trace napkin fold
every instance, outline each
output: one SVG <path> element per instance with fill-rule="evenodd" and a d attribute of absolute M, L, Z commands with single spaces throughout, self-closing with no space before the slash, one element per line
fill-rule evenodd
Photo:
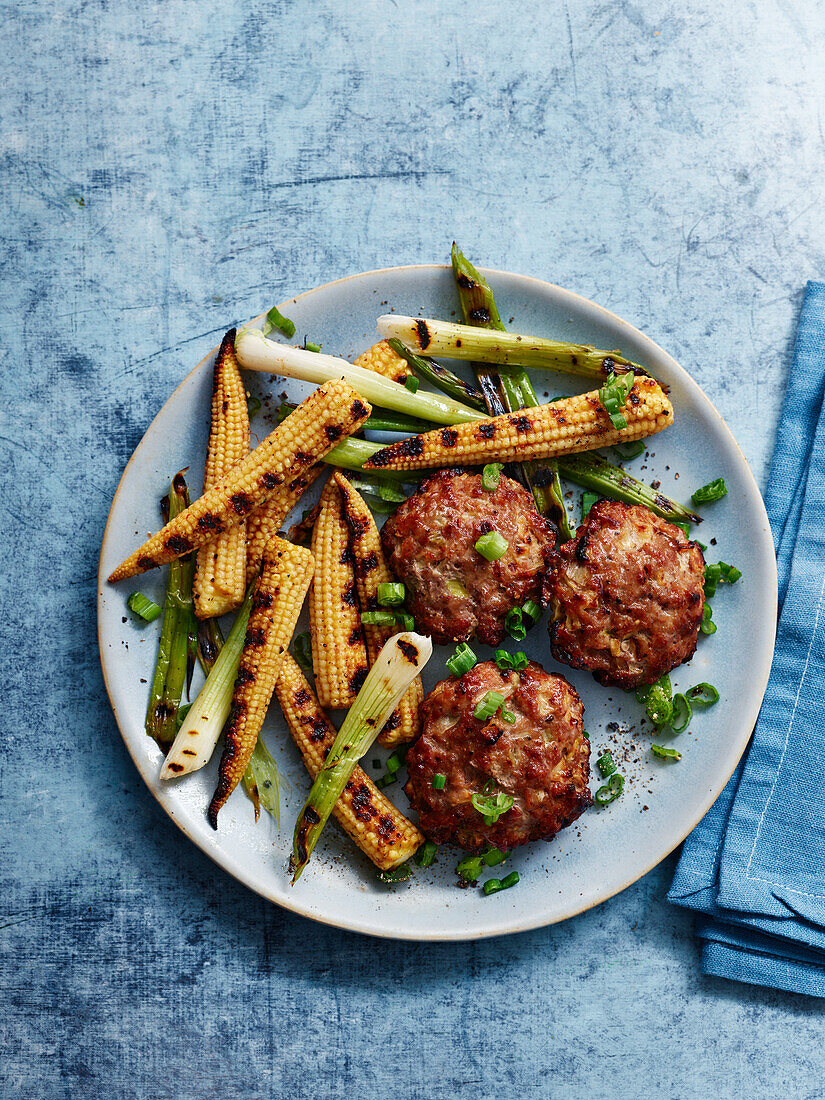
<path fill-rule="evenodd" d="M 779 618 L 775 651 L 768 685 L 749 751 L 712 808 L 686 841 L 668 897 L 672 902 L 699 912 L 695 930 L 702 943 L 702 969 L 706 973 L 825 998 L 825 409 L 825 283 L 810 282 L 806 288 L 765 500 L 776 547 L 779 585 Z"/>

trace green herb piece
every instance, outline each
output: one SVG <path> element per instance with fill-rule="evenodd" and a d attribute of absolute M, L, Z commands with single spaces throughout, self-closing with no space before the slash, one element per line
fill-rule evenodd
<path fill-rule="evenodd" d="M 646 685 L 636 690 L 636 697 L 638 701 L 645 704 L 648 717 L 657 727 L 661 727 L 669 723 L 673 715 L 672 686 L 668 675 L 664 674 L 658 681 L 651 685 Z"/>
<path fill-rule="evenodd" d="M 305 340 L 303 346 L 305 350 L 316 353 L 320 353 L 321 347 L 314 343 L 308 341 L 305 336 Z"/>
<path fill-rule="evenodd" d="M 520 671 L 527 667 L 529 660 L 524 652 L 520 651 L 515 654 L 511 654 L 502 648 L 495 651 L 495 661 L 500 670 L 505 671 L 509 670 Z"/>
<path fill-rule="evenodd" d="M 704 588 L 705 596 L 709 598 L 715 595 L 717 587 L 722 575 L 721 565 L 717 564 L 706 564 L 704 574 Z"/>
<path fill-rule="evenodd" d="M 486 721 L 493 717 L 505 701 L 505 696 L 498 692 L 492 691 L 488 691 L 476 706 L 473 712 L 473 717 L 480 721 Z"/>
<path fill-rule="evenodd" d="M 495 490 L 498 487 L 500 475 L 504 464 L 500 463 L 490 463 L 483 467 L 481 478 L 482 482 L 482 488 L 487 491 Z"/>
<path fill-rule="evenodd" d="M 383 789 L 397 781 L 397 775 L 387 773 L 376 780 L 376 785 L 379 789 Z"/>
<path fill-rule="evenodd" d="M 511 854 L 509 850 L 504 851 L 489 845 L 482 854 L 480 858 L 485 865 L 490 866 L 498 865 L 505 861 Z"/>
<path fill-rule="evenodd" d="M 483 890 L 485 897 L 509 888 L 515 885 L 521 880 L 518 871 L 513 871 L 502 880 L 492 878 L 486 881 L 483 886 Z"/>
<path fill-rule="evenodd" d="M 709 683 L 703 682 L 689 689 L 685 694 L 694 707 L 707 708 L 714 705 L 720 698 L 719 692 L 716 687 Z"/>
<path fill-rule="evenodd" d="M 285 317 L 278 311 L 277 307 L 272 307 L 267 313 L 265 322 L 262 327 L 262 332 L 265 337 L 275 328 L 279 329 L 288 339 L 292 338 L 295 332 L 295 325 L 291 320 Z"/>
<path fill-rule="evenodd" d="M 733 584 L 741 578 L 742 572 L 737 568 L 724 562 L 720 561 L 719 566 L 722 580 L 727 583 Z"/>
<path fill-rule="evenodd" d="M 612 426 L 618 430 L 624 430 L 627 426 L 627 421 L 621 411 L 624 407 L 635 380 L 634 374 L 631 372 L 618 376 L 614 373 L 610 374 L 604 386 L 599 389 L 599 400 L 611 420 Z"/>
<path fill-rule="evenodd" d="M 582 506 L 581 517 L 583 521 L 588 515 L 592 507 L 597 503 L 600 498 L 598 494 L 586 491 L 582 493 Z"/>
<path fill-rule="evenodd" d="M 277 763 L 267 748 L 260 734 L 243 777 L 243 783 L 255 806 L 257 820 L 260 805 L 272 816 L 278 826 L 280 826 L 280 804 L 279 773 Z"/>
<path fill-rule="evenodd" d="M 396 620 L 394 612 L 388 611 L 373 611 L 371 612 L 365 612 L 360 615 L 360 620 L 363 625 L 374 626 L 391 626 L 395 625 Z"/>
<path fill-rule="evenodd" d="M 717 478 L 696 490 L 691 497 L 693 503 L 697 505 L 716 501 L 724 497 L 728 491 L 725 482 L 723 478 Z"/>
<path fill-rule="evenodd" d="M 433 777 L 432 782 L 432 788 L 438 790 L 444 789 L 446 785 L 446 775 L 437 772 Z"/>
<path fill-rule="evenodd" d="M 304 632 L 294 637 L 293 648 L 294 656 L 296 661 L 305 675 L 311 676 L 314 674 L 314 670 L 312 658 L 311 637 L 309 632 Z"/>
<path fill-rule="evenodd" d="M 397 773 L 400 769 L 403 763 L 403 757 L 396 751 L 394 751 L 387 760 L 386 765 L 387 771 L 391 774 Z"/>
<path fill-rule="evenodd" d="M 415 631 L 415 624 L 413 616 L 407 612 L 398 610 L 394 612 L 394 618 L 397 624 L 401 626 L 402 630 L 410 632 Z"/>
<path fill-rule="evenodd" d="M 603 778 L 606 778 L 615 773 L 617 768 L 610 751 L 606 750 L 597 760 L 597 766 Z"/>
<path fill-rule="evenodd" d="M 417 864 L 423 868 L 427 868 L 433 864 L 438 849 L 436 844 L 430 840 L 426 840 L 417 851 L 414 858 Z"/>
<path fill-rule="evenodd" d="M 252 419 L 260 411 L 262 404 L 258 397 L 251 395 L 247 397 L 247 406 L 249 419 Z"/>
<path fill-rule="evenodd" d="M 646 448 L 646 443 L 642 440 L 638 440 L 627 443 L 622 443 L 614 444 L 613 449 L 620 461 L 631 461 L 643 454 Z"/>
<path fill-rule="evenodd" d="M 387 870 L 378 871 L 376 876 L 382 883 L 391 884 L 402 882 L 409 880 L 412 875 L 412 870 L 408 861 L 397 867 Z"/>
<path fill-rule="evenodd" d="M 475 548 L 487 561 L 492 562 L 499 560 L 508 550 L 509 544 L 499 532 L 491 531 L 479 537 L 475 544 Z"/>
<path fill-rule="evenodd" d="M 692 715 L 692 705 L 684 693 L 676 693 L 672 699 L 673 711 L 671 719 L 671 728 L 676 735 L 684 731 L 690 722 Z"/>
<path fill-rule="evenodd" d="M 456 647 L 455 654 L 446 661 L 447 667 L 452 674 L 456 676 L 460 676 L 474 667 L 477 662 L 476 656 L 472 649 L 466 643 L 462 643 Z"/>
<path fill-rule="evenodd" d="M 690 525 L 686 522 L 682 521 L 670 520 L 671 524 L 679 528 L 689 539 L 691 534 L 690 529 Z"/>
<path fill-rule="evenodd" d="M 712 612 L 711 605 L 706 602 L 703 609 L 702 619 L 700 625 L 701 632 L 705 635 L 711 635 L 715 633 L 717 629 L 717 624 L 712 619 Z"/>
<path fill-rule="evenodd" d="M 499 712 L 499 717 L 508 724 L 515 724 L 516 720 L 516 715 L 503 705 Z"/>
<path fill-rule="evenodd" d="M 389 607 L 393 607 L 402 606 L 406 597 L 406 593 L 405 584 L 398 582 L 380 582 L 377 587 L 377 598 L 380 606 Z"/>
<path fill-rule="evenodd" d="M 132 612 L 146 622 L 152 622 L 161 615 L 162 609 L 159 605 L 138 591 L 131 593 L 127 600 L 127 605 Z"/>
<path fill-rule="evenodd" d="M 467 882 L 472 885 L 476 883 L 482 871 L 482 857 L 478 855 L 469 855 L 462 859 L 458 864 L 456 868 L 456 873 Z"/>
<path fill-rule="evenodd" d="M 522 606 L 521 611 L 522 609 L 523 616 L 527 616 L 530 621 L 530 625 L 535 624 L 539 619 L 541 615 L 541 608 L 534 600 L 527 600 Z"/>
<path fill-rule="evenodd" d="M 527 629 L 523 622 L 522 609 L 518 606 L 509 611 L 505 617 L 505 629 L 511 638 L 517 641 L 523 641 L 526 637 Z"/>
<path fill-rule="evenodd" d="M 602 807 L 608 805 L 617 799 L 622 792 L 624 784 L 624 778 L 618 773 L 614 773 L 609 778 L 608 782 L 597 790 L 594 796 L 594 800 L 596 804 Z"/>
<path fill-rule="evenodd" d="M 419 380 L 414 374 L 410 374 L 405 377 L 404 385 L 407 390 L 414 394 L 417 392 L 420 384 Z"/>
<path fill-rule="evenodd" d="M 489 794 L 473 794 L 471 800 L 473 807 L 481 814 L 485 824 L 490 825 L 495 824 L 502 815 L 511 809 L 514 803 L 514 798 L 502 791 L 498 791 L 495 795 Z"/>
<path fill-rule="evenodd" d="M 660 758 L 677 761 L 682 759 L 682 754 L 675 749 L 655 744 L 651 744 L 652 753 Z"/>

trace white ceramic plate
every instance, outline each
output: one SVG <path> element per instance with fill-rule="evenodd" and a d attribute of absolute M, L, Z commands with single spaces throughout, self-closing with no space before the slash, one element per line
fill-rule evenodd
<path fill-rule="evenodd" d="M 548 668 L 566 675 L 583 697 L 592 746 L 592 790 L 600 783 L 594 761 L 609 746 L 626 778 L 625 793 L 607 809 L 590 811 L 551 842 L 531 844 L 513 854 L 507 869 L 518 869 L 522 881 L 514 888 L 486 898 L 478 888 L 458 889 L 454 870 L 459 853 L 442 848 L 435 866 L 392 888 L 377 882 L 372 866 L 331 822 L 298 886 L 290 887 L 287 867 L 293 823 L 308 789 L 308 779 L 275 703 L 263 732 L 284 776 L 280 831 L 265 814 L 256 826 L 246 793 L 238 789 L 222 811 L 219 832 L 212 831 L 204 812 L 215 784 L 217 761 L 181 782 L 159 783 L 161 752 L 144 732 L 144 715 L 160 625 L 136 626 L 124 603 L 136 586 L 161 603 L 165 578 L 160 570 L 113 587 L 104 579 L 158 524 L 158 502 L 175 471 L 188 466 L 192 496 L 199 494 L 207 438 L 212 353 L 180 383 L 148 429 L 125 470 L 112 505 L 101 549 L 98 607 L 101 660 L 110 700 L 126 745 L 150 791 L 184 833 L 231 875 L 272 901 L 313 919 L 368 934 L 422 940 L 461 940 L 520 931 L 563 920 L 604 900 L 636 881 L 682 841 L 719 795 L 749 740 L 767 682 L 775 633 L 776 569 L 768 521 L 756 483 L 733 436 L 702 391 L 670 356 L 630 325 L 591 302 L 543 281 L 507 273 L 488 271 L 501 313 L 515 331 L 615 348 L 648 366 L 669 387 L 676 412 L 675 426 L 650 441 L 651 456 L 635 460 L 630 468 L 678 499 L 688 500 L 692 490 L 723 474 L 729 496 L 705 508 L 706 519 L 696 536 L 710 545 L 707 559 L 734 562 L 744 574 L 737 586 L 721 586 L 713 606 L 719 632 L 700 641 L 696 657 L 672 676 L 679 690 L 705 680 L 717 685 L 722 699 L 711 711 L 699 713 L 677 743 L 684 756 L 677 765 L 660 761 L 651 754 L 652 731 L 640 722 L 641 708 L 631 695 L 598 686 L 589 675 L 558 666 L 550 655 L 545 620 L 518 647 Z M 385 312 L 450 317 L 457 306 L 449 268 L 428 265 L 367 272 L 327 284 L 284 303 L 280 309 L 296 323 L 296 340 L 306 335 L 332 353 L 351 358 L 376 340 L 375 318 Z M 273 396 L 273 412 L 281 392 L 300 400 L 310 389 L 305 384 L 248 374 L 250 391 Z M 438 649 L 425 674 L 425 689 L 443 677 L 450 650 Z M 557 375 L 547 375 L 548 395 L 588 388 Z M 261 436 L 269 430 L 265 405 L 252 427 Z M 397 784 L 386 791 L 406 810 L 406 798 Z M 387 755 L 370 750 L 366 766 Z M 493 655 L 484 647 L 473 644 L 481 659 Z"/>

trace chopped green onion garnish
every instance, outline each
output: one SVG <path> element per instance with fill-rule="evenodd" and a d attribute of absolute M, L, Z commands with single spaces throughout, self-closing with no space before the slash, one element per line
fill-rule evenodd
<path fill-rule="evenodd" d="M 360 620 L 363 625 L 376 626 L 394 626 L 396 622 L 396 618 L 394 613 L 390 611 L 374 611 L 361 613 Z"/>
<path fill-rule="evenodd" d="M 409 374 L 405 379 L 404 384 L 405 388 L 412 393 L 416 393 L 419 387 L 419 380 L 414 374 Z"/>
<path fill-rule="evenodd" d="M 697 505 L 716 501 L 727 495 L 727 488 L 723 478 L 717 478 L 698 489 L 693 493 L 691 498 L 693 503 Z"/>
<path fill-rule="evenodd" d="M 480 876 L 482 868 L 482 857 L 477 855 L 470 855 L 462 859 L 458 864 L 456 868 L 457 874 L 470 884 L 474 884 Z"/>
<path fill-rule="evenodd" d="M 446 775 L 437 772 L 433 777 L 432 782 L 432 788 L 438 790 L 444 789 L 446 785 Z"/>
<path fill-rule="evenodd" d="M 415 630 L 415 623 L 412 615 L 403 611 L 395 611 L 394 616 L 396 622 L 401 626 L 402 630 L 411 632 Z"/>
<path fill-rule="evenodd" d="M 419 848 L 415 855 L 415 860 L 418 865 L 425 868 L 430 866 L 434 862 L 437 849 L 437 845 L 430 840 L 426 840 L 423 845 Z"/>
<path fill-rule="evenodd" d="M 630 461 L 640 456 L 646 450 L 646 443 L 642 440 L 638 440 L 627 443 L 614 444 L 613 450 L 621 461 Z"/>
<path fill-rule="evenodd" d="M 689 689 L 686 693 L 688 700 L 696 707 L 706 708 L 714 705 L 719 700 L 720 696 L 716 687 L 709 683 L 703 682 Z"/>
<path fill-rule="evenodd" d="M 652 753 L 660 758 L 678 761 L 683 757 L 681 753 L 674 749 L 655 744 L 651 744 Z"/>
<path fill-rule="evenodd" d="M 582 520 L 584 520 L 593 506 L 597 503 L 600 498 L 598 494 L 587 491 L 582 493 Z"/>
<path fill-rule="evenodd" d="M 501 706 L 499 714 L 500 718 L 505 722 L 509 724 L 515 724 L 516 720 L 516 715 L 504 706 Z"/>
<path fill-rule="evenodd" d="M 737 568 L 724 562 L 719 561 L 719 565 L 722 580 L 730 584 L 736 583 L 742 576 L 742 572 Z"/>
<path fill-rule="evenodd" d="M 397 776 L 389 773 L 379 777 L 376 781 L 376 785 L 379 789 L 383 789 L 388 786 L 396 782 Z"/>
<path fill-rule="evenodd" d="M 513 871 L 502 880 L 492 878 L 486 881 L 483 886 L 483 890 L 485 897 L 509 888 L 517 884 L 520 879 L 518 871 Z"/>
<path fill-rule="evenodd" d="M 387 870 L 377 871 L 377 877 L 380 881 L 390 884 L 406 881 L 412 876 L 412 869 L 409 865 L 409 861 L 397 867 Z"/>
<path fill-rule="evenodd" d="M 475 548 L 487 561 L 492 562 L 499 560 L 507 551 L 510 545 L 499 532 L 491 531 L 479 537 L 475 544 Z"/>
<path fill-rule="evenodd" d="M 502 791 L 498 791 L 495 795 L 479 794 L 473 794 L 471 800 L 474 807 L 481 815 L 486 825 L 495 824 L 502 815 L 511 809 L 514 803 L 514 798 Z"/>
<path fill-rule="evenodd" d="M 606 778 L 616 772 L 617 768 L 610 751 L 606 750 L 597 760 L 597 765 L 603 778 Z"/>
<path fill-rule="evenodd" d="M 503 463 L 492 463 L 484 465 L 481 476 L 482 482 L 482 488 L 487 491 L 495 490 L 498 487 L 500 475 L 503 468 Z"/>
<path fill-rule="evenodd" d="M 138 591 L 131 593 L 127 600 L 127 605 L 131 611 L 146 622 L 153 622 L 162 612 L 162 608 L 153 601 Z"/>
<path fill-rule="evenodd" d="M 695 544 L 704 552 L 708 549 L 707 545 L 696 539 L 694 539 Z"/>
<path fill-rule="evenodd" d="M 314 343 L 310 342 L 305 338 L 304 344 L 303 346 L 305 350 L 316 353 L 320 353 L 321 349 L 320 346 Z"/>
<path fill-rule="evenodd" d="M 381 769 L 381 760 L 375 757 L 372 761 L 372 765 L 373 769 Z"/>
<path fill-rule="evenodd" d="M 627 420 L 621 412 L 634 385 L 635 377 L 631 371 L 620 377 L 611 372 L 604 386 L 599 389 L 599 400 L 609 417 L 614 428 L 621 431 L 627 427 Z"/>
<path fill-rule="evenodd" d="M 452 674 L 456 676 L 460 676 L 474 667 L 477 662 L 476 655 L 466 643 L 462 643 L 456 647 L 455 653 L 446 662 L 447 667 Z"/>
<path fill-rule="evenodd" d="M 506 700 L 503 694 L 493 691 L 488 691 L 476 706 L 473 712 L 473 717 L 478 720 L 485 721 L 493 717 Z"/>
<path fill-rule="evenodd" d="M 377 598 L 380 606 L 389 607 L 395 607 L 403 605 L 406 595 L 405 584 L 398 582 L 380 582 L 377 587 Z"/>
<path fill-rule="evenodd" d="M 715 633 L 717 629 L 717 625 L 713 622 L 711 605 L 706 602 L 703 609 L 702 620 L 700 624 L 700 629 L 703 634 L 707 635 L 711 635 Z"/>
<path fill-rule="evenodd" d="M 659 728 L 669 723 L 673 715 L 672 686 L 668 675 L 664 674 L 658 681 L 651 685 L 646 685 L 637 690 L 636 695 L 637 700 L 645 704 L 649 719 Z"/>
<path fill-rule="evenodd" d="M 277 307 L 272 307 L 268 312 L 262 328 L 263 335 L 267 336 L 274 328 L 278 328 L 288 339 L 291 339 L 295 332 L 295 325 L 291 320 L 285 317 L 278 311 Z"/>
<path fill-rule="evenodd" d="M 532 625 L 537 622 L 541 615 L 541 608 L 534 600 L 528 600 L 521 606 L 522 613 L 530 619 Z"/>
<path fill-rule="evenodd" d="M 481 860 L 488 866 L 495 866 L 505 861 L 510 854 L 510 850 L 503 851 L 490 845 L 481 855 Z"/>
<path fill-rule="evenodd" d="M 260 410 L 262 406 L 260 399 L 256 396 L 248 396 L 247 401 L 248 415 L 251 420 Z"/>
<path fill-rule="evenodd" d="M 622 792 L 624 784 L 624 778 L 618 773 L 614 773 L 609 778 L 608 783 L 597 790 L 594 796 L 595 803 L 600 806 L 606 806 L 616 799 Z"/>
<path fill-rule="evenodd" d="M 398 752 L 394 751 L 387 760 L 386 765 L 387 770 L 390 774 L 394 774 L 398 772 L 402 766 L 403 760 Z"/>
<path fill-rule="evenodd" d="M 511 654 L 502 648 L 495 651 L 495 660 L 500 670 L 504 671 L 508 670 L 521 671 L 527 667 L 529 660 L 524 652 L 520 651 L 515 654 Z"/>
<path fill-rule="evenodd" d="M 527 629 L 523 622 L 522 609 L 518 606 L 509 611 L 505 617 L 505 628 L 510 637 L 517 641 L 525 640 Z"/>
<path fill-rule="evenodd" d="M 711 598 L 716 592 L 717 586 L 721 578 L 722 574 L 721 568 L 719 564 L 706 564 L 704 574 L 704 590 L 706 597 Z"/>
<path fill-rule="evenodd" d="M 177 711 L 175 717 L 175 723 L 179 729 L 190 709 L 192 704 L 187 704 L 177 708 Z"/>
<path fill-rule="evenodd" d="M 295 659 L 304 673 L 311 676 L 314 672 L 312 659 L 311 640 L 310 632 L 304 632 L 294 637 L 293 648 Z"/>
<path fill-rule="evenodd" d="M 685 521 L 680 521 L 672 520 L 668 522 L 682 530 L 685 535 L 690 539 L 690 525 Z"/>
<path fill-rule="evenodd" d="M 673 713 L 671 719 L 671 728 L 674 733 L 678 734 L 682 732 L 687 728 L 692 716 L 692 707 L 686 695 L 682 693 L 676 693 L 672 699 Z"/>

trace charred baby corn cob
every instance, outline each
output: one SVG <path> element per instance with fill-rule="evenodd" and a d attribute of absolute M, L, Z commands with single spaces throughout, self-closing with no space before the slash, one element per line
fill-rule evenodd
<path fill-rule="evenodd" d="M 354 365 L 368 369 L 403 384 L 412 373 L 405 359 L 391 347 L 387 341 L 383 340 L 369 348 L 354 360 Z"/>
<path fill-rule="evenodd" d="M 367 654 L 361 622 L 354 568 L 348 546 L 348 529 L 342 514 L 341 493 L 334 479 L 330 479 L 321 496 L 319 514 L 313 529 L 311 547 L 315 562 L 315 571 L 309 605 L 313 660 L 317 694 L 322 705 L 331 708 L 350 708 L 368 673 Z"/>
<path fill-rule="evenodd" d="M 260 567 L 265 546 L 270 539 L 280 531 L 283 521 L 295 506 L 303 494 L 314 482 L 323 471 L 324 466 L 318 463 L 277 490 L 267 501 L 250 512 L 246 522 L 246 570 L 250 579 Z"/>
<path fill-rule="evenodd" d="M 265 502 L 284 482 L 310 467 L 339 441 L 356 431 L 367 419 L 372 408 L 345 380 L 331 380 L 315 391 L 221 481 L 171 521 L 112 572 L 109 582 L 118 581 L 177 558 L 204 544 L 242 521 L 253 508 Z"/>
<path fill-rule="evenodd" d="M 369 507 L 360 495 L 339 471 L 334 475 L 342 497 L 342 513 L 349 532 L 349 549 L 354 568 L 360 606 L 363 612 L 379 610 L 377 594 L 379 584 L 393 580 L 385 561 L 378 530 Z M 419 707 L 423 699 L 423 689 L 420 677 L 416 678 L 387 722 L 378 740 L 385 748 L 414 740 L 420 731 Z M 363 626 L 368 660 L 371 666 L 387 640 L 395 631 L 395 627 Z"/>
<path fill-rule="evenodd" d="M 313 574 L 314 562 L 310 552 L 276 537 L 268 543 L 263 559 L 261 573 L 256 583 L 244 646 L 237 673 L 224 749 L 220 763 L 218 783 L 208 810 L 208 820 L 216 829 L 218 813 L 242 777 L 248 765 L 274 689 L 285 650 L 290 641 Z"/>
<path fill-rule="evenodd" d="M 376 787 L 360 767 L 356 767 L 332 811 L 337 821 L 354 842 L 380 870 L 388 870 L 408 860 L 424 841 L 423 835 Z M 336 733 L 294 659 L 287 653 L 283 659 L 275 693 L 296 745 L 313 781 L 322 767 L 327 753 L 335 739 Z"/>
<path fill-rule="evenodd" d="M 203 485 L 204 493 L 220 482 L 250 451 L 250 431 L 246 395 L 234 351 L 235 330 L 231 328 L 222 341 L 215 364 L 211 410 L 211 427 Z M 199 619 L 219 617 L 238 607 L 243 602 L 246 586 L 246 528 L 243 522 L 219 534 L 197 551 L 193 591 L 195 612 Z"/>
<path fill-rule="evenodd" d="M 478 465 L 494 461 L 533 460 L 595 449 L 656 434 L 673 422 L 673 407 L 660 386 L 650 377 L 636 377 L 624 409 L 628 427 L 620 430 L 613 427 L 596 391 L 493 418 L 474 424 L 467 423 L 439 429 L 384 447 L 364 463 L 364 468 L 402 470 L 443 466 Z"/>

